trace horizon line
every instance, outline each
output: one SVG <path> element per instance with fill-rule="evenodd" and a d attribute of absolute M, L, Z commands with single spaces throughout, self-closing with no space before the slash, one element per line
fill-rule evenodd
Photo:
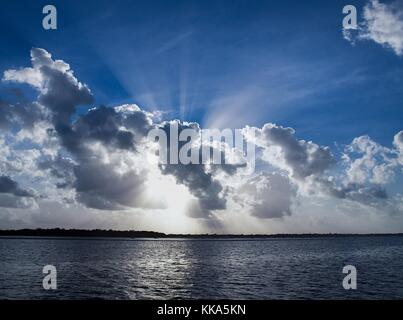
<path fill-rule="evenodd" d="M 71 228 L 67 229 L 63 228 L 24 228 L 20 229 L 0 229 L 0 237 L 11 236 L 48 237 L 117 237 L 152 238 L 187 237 L 262 237 L 282 238 L 289 237 L 335 237 L 358 236 L 402 236 L 403 233 L 399 232 L 395 233 L 331 233 L 281 233 L 269 234 L 253 233 L 254 234 L 235 233 L 167 233 L 155 231 L 139 230 L 124 230 L 102 229 L 81 229 Z"/>

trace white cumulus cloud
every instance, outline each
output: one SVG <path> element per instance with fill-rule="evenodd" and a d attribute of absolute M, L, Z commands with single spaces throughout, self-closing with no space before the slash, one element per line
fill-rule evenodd
<path fill-rule="evenodd" d="M 387 48 L 391 49 L 399 56 L 403 56 L 403 1 L 399 0 L 388 4 L 379 2 L 378 0 L 371 0 L 364 6 L 362 18 L 363 20 L 356 30 L 343 28 L 343 34 L 345 39 L 353 43 L 357 40 L 371 40 Z"/>

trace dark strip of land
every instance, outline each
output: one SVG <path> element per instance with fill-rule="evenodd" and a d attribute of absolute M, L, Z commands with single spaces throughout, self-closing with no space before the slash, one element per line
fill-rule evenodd
<path fill-rule="evenodd" d="M 129 230 L 125 231 L 113 230 L 104 230 L 96 229 L 92 230 L 76 229 L 65 229 L 55 228 L 53 229 L 29 229 L 7 230 L 0 230 L 0 236 L 8 237 L 99 237 L 122 238 L 304 238 L 327 237 L 341 237 L 358 236 L 362 237 L 367 236 L 402 236 L 402 233 L 386 234 L 344 234 L 332 233 L 324 234 L 312 233 L 296 234 L 168 234 L 151 231 L 139 231 Z"/>

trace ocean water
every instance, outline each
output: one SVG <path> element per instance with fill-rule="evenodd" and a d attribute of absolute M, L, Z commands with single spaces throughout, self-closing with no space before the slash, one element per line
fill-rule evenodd
<path fill-rule="evenodd" d="M 403 299 L 403 236 L 369 237 L 264 239 L 199 240 L 191 239 L 164 239 L 160 240 L 140 239 L 11 238 L 0 238 L 0 299 L 387 299 Z M 42 286 L 42 267 L 49 264 L 57 268 L 57 290 L 44 290 Z M 345 290 L 342 285 L 343 276 L 342 269 L 344 265 L 354 265 L 357 269 L 357 290 Z"/>

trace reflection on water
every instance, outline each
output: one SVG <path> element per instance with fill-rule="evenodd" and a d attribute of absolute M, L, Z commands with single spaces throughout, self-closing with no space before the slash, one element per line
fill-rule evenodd
<path fill-rule="evenodd" d="M 91 239 L 13 239 L 0 238 L 0 298 L 16 299 L 41 298 L 83 299 L 91 298 L 116 299 L 264 299 L 334 298 L 338 299 L 359 298 L 403 298 L 403 236 L 390 237 L 365 237 L 294 239 L 242 240 L 191 240 L 187 239 L 167 240 Z M 46 292 L 42 287 L 42 267 L 48 264 L 56 265 L 58 272 L 58 290 Z M 358 290 L 344 290 L 341 284 L 343 278 L 342 267 L 348 264 L 356 265 L 358 272 Z"/>

